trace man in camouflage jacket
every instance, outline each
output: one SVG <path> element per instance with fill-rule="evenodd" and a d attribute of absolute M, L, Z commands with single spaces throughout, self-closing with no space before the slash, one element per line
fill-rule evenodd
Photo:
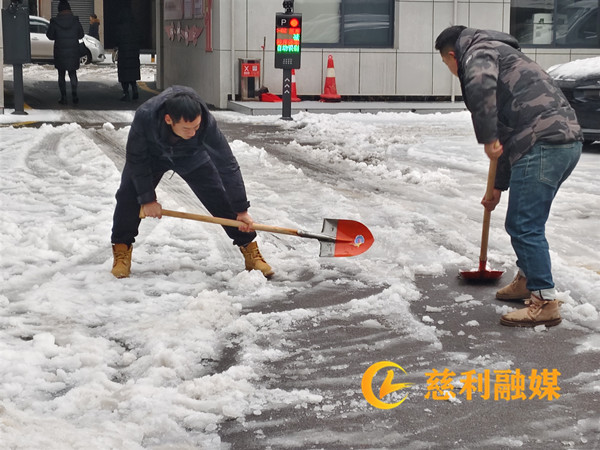
<path fill-rule="evenodd" d="M 450 72 L 459 78 L 464 101 L 471 114 L 477 141 L 483 144 L 489 158 L 498 160 L 493 199 L 481 201 L 484 207 L 491 212 L 500 201 L 501 192 L 509 189 L 509 200 L 505 226 L 517 257 L 518 272 L 512 283 L 497 292 L 496 297 L 502 300 L 526 299 L 528 307 L 502 316 L 501 323 L 508 326 L 554 326 L 561 322 L 552 276 L 548 243 L 545 237 L 545 226 L 553 200 L 560 186 L 571 173 L 580 158 L 583 137 L 574 112 L 560 90 L 542 68 L 522 53 L 515 38 L 505 33 L 454 26 L 440 33 L 435 44 Z"/>

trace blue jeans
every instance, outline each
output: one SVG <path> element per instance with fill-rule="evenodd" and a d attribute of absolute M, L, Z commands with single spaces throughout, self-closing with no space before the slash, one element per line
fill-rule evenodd
<path fill-rule="evenodd" d="M 551 263 L 548 243 L 545 236 L 545 227 L 553 200 L 559 188 L 572 172 L 581 155 L 582 142 L 575 142 L 564 144 L 548 144 L 541 142 L 536 144 L 512 166 L 510 182 L 509 199 L 505 225 L 506 230 L 510 236 L 512 245 L 517 257 L 517 265 L 527 277 L 527 289 L 534 291 L 554 288 L 551 270 Z"/>

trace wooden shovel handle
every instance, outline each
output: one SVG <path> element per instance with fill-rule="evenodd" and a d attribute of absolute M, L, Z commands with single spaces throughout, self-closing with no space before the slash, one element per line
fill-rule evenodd
<path fill-rule="evenodd" d="M 489 231 L 491 216 L 491 212 L 484 208 L 484 212 L 481 243 L 480 262 L 483 262 L 487 261 L 487 252 L 489 237 Z M 487 182 L 485 197 L 486 200 L 491 200 L 493 197 L 494 186 L 497 168 L 497 159 L 490 159 Z"/>
<path fill-rule="evenodd" d="M 162 209 L 162 215 L 167 216 L 217 224 L 237 228 L 241 225 L 243 225 L 243 222 L 235 220 L 217 217 L 182 212 L 164 209 Z M 253 225 L 254 230 L 271 232 L 273 233 L 293 235 L 298 235 L 298 231 L 299 230 L 255 223 Z M 140 218 L 146 218 L 142 207 L 140 210 Z"/>

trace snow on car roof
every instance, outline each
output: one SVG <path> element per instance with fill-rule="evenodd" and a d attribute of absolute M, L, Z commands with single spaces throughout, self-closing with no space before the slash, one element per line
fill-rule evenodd
<path fill-rule="evenodd" d="M 555 79 L 560 79 L 562 80 L 586 78 L 595 75 L 600 76 L 600 57 L 593 57 L 584 59 L 576 60 L 566 63 L 553 66 L 548 69 L 548 73 Z"/>

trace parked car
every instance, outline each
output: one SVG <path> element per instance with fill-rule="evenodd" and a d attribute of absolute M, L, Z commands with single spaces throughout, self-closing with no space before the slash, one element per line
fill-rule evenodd
<path fill-rule="evenodd" d="M 600 141 L 600 57 L 594 57 L 585 59 L 577 60 L 562 64 L 556 65 L 548 69 L 548 73 L 557 83 L 574 109 L 580 124 L 583 130 L 584 137 L 586 142 Z"/>
<path fill-rule="evenodd" d="M 32 62 L 49 63 L 53 63 L 53 51 L 54 41 L 49 40 L 46 35 L 50 22 L 46 18 L 35 16 L 29 16 L 29 24 Z M 84 43 L 88 50 L 87 54 L 81 57 L 81 64 L 99 63 L 105 60 L 105 51 L 102 43 L 98 40 L 86 34 L 80 41 Z"/>

